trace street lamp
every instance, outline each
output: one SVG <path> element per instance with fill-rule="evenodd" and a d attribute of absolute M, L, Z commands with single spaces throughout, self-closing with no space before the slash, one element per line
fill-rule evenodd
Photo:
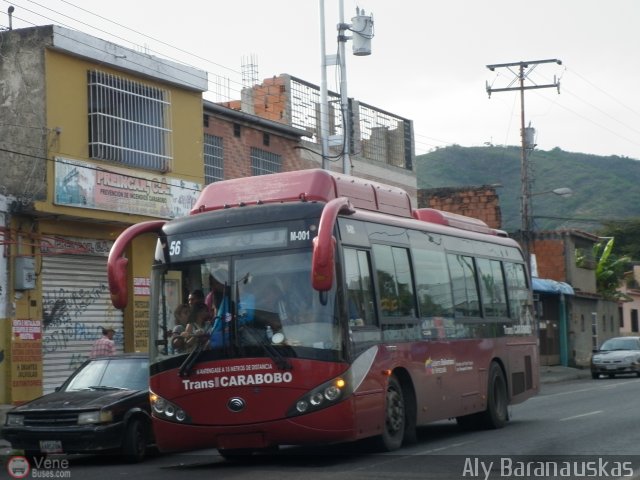
<path fill-rule="evenodd" d="M 552 193 L 559 196 L 568 197 L 572 195 L 573 193 L 572 189 L 571 189 L 567 187 L 560 187 L 558 188 L 529 194 L 531 195 L 529 196 L 536 196 L 545 194 Z"/>

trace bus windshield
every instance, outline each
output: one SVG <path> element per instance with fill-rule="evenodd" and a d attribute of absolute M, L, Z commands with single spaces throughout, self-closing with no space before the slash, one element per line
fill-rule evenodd
<path fill-rule="evenodd" d="M 231 358 L 245 356 L 287 356 L 301 358 L 326 358 L 330 351 L 332 358 L 338 357 L 343 342 L 335 312 L 333 291 L 320 293 L 312 289 L 310 280 L 311 256 L 310 248 L 293 251 L 284 251 L 202 258 L 155 267 L 152 280 L 155 309 L 151 312 L 156 321 L 150 322 L 152 342 L 152 360 L 186 354 L 197 348 L 211 352 L 217 358 Z M 189 306 L 184 301 L 195 292 L 201 292 L 206 313 L 199 320 L 193 304 Z M 180 310 L 185 312 L 181 319 Z"/>

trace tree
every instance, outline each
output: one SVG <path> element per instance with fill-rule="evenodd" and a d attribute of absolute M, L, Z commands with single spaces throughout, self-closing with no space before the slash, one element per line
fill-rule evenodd
<path fill-rule="evenodd" d="M 614 243 L 614 238 L 610 238 L 607 242 L 599 242 L 593 245 L 593 253 L 596 260 L 596 283 L 597 291 L 604 299 L 616 301 L 623 300 L 628 300 L 627 296 L 618 290 L 620 283 L 624 279 L 625 273 L 630 267 L 631 260 L 628 256 L 617 257 L 612 254 Z"/>
<path fill-rule="evenodd" d="M 604 228 L 597 233 L 604 237 L 613 237 L 617 240 L 613 252 L 616 255 L 627 256 L 634 260 L 640 260 L 640 218 L 631 218 L 633 219 L 623 220 L 609 221 L 604 224 Z"/>

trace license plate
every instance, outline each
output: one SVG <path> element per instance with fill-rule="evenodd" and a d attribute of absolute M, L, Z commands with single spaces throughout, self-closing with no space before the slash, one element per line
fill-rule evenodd
<path fill-rule="evenodd" d="M 63 453 L 61 441 L 57 440 L 41 440 L 39 443 L 41 452 L 46 453 Z"/>
<path fill-rule="evenodd" d="M 616 370 L 617 368 L 617 366 L 615 365 L 608 365 L 606 366 L 607 370 Z"/>

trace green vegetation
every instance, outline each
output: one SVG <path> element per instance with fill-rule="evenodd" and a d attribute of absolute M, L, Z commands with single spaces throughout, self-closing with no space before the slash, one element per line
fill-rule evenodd
<path fill-rule="evenodd" d="M 557 148 L 550 151 L 536 150 L 529 155 L 531 189 L 533 193 L 544 192 L 561 187 L 570 187 L 574 193 L 569 197 L 560 197 L 551 193 L 532 196 L 533 226 L 535 230 L 576 229 L 598 234 L 608 223 L 635 220 L 640 234 L 640 161 L 624 157 L 612 156 L 605 157 L 586 154 L 565 152 Z M 515 232 L 520 228 L 520 175 L 521 151 L 519 147 L 462 147 L 453 145 L 416 157 L 417 187 L 421 189 L 501 184 L 495 189 L 499 196 L 504 231 Z M 640 259 L 640 245 L 636 245 L 637 252 L 630 257 Z"/>
<path fill-rule="evenodd" d="M 630 265 L 630 258 L 626 257 L 617 257 L 612 254 L 614 243 L 614 238 L 610 238 L 609 240 L 596 243 L 593 248 L 594 257 L 597 261 L 596 273 L 597 291 L 604 299 L 614 301 L 628 301 L 633 299 L 617 290 L 627 271 Z"/>

